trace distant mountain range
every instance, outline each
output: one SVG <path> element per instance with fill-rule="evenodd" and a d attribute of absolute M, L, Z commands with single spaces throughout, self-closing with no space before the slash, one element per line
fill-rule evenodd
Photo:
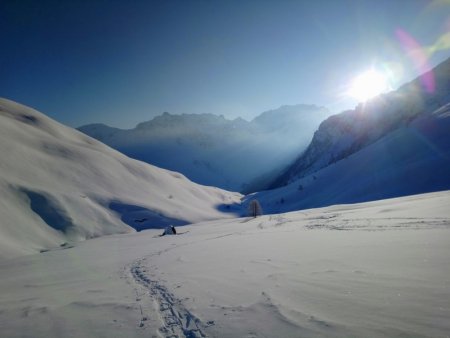
<path fill-rule="evenodd" d="M 0 152 L 2 157 L 0 163 L 0 259 L 28 254 L 55 248 L 66 248 L 71 242 L 108 234 L 122 233 L 149 228 L 161 228 L 170 224 L 178 225 L 230 216 L 234 206 L 240 203 L 241 195 L 216 188 L 202 186 L 190 181 L 180 174 L 155 167 L 129 158 L 92 138 L 61 124 L 30 108 L 5 99 L 0 99 Z"/>
<path fill-rule="evenodd" d="M 277 109 L 265 112 L 249 122 L 240 118 L 232 120 L 212 114 L 191 114 L 175 115 L 167 113 L 137 125 L 134 129 L 126 130 L 115 128 L 102 124 L 92 124 L 77 128 L 82 132 L 101 141 L 131 157 L 164 168 L 180 172 L 199 184 L 217 186 L 229 190 L 249 192 L 258 190 L 276 177 L 282 169 L 294 160 L 299 151 L 305 148 L 311 140 L 313 133 L 322 121 L 331 114 L 326 108 L 309 105 L 295 105 L 293 106 L 283 106 Z"/>
<path fill-rule="evenodd" d="M 247 203 L 257 198 L 265 213 L 276 213 L 337 204 L 362 202 L 450 189 L 450 58 L 428 73 L 393 92 L 381 95 L 351 110 L 330 117 L 326 109 L 314 106 L 286 106 L 264 113 L 250 122 L 240 119 L 230 120 L 210 114 L 196 115 L 173 115 L 166 113 L 131 130 L 123 130 L 102 125 L 84 126 L 81 130 L 137 158 L 183 171 L 198 181 L 236 187 L 270 171 L 279 177 L 262 176 L 259 185 L 273 188 L 244 196 L 214 187 L 207 187 L 192 182 L 181 174 L 133 160 L 100 142 L 76 130 L 66 127 L 30 108 L 5 99 L 0 99 L 0 194 L 0 258 L 12 257 L 67 246 L 71 242 L 108 234 L 191 223 L 235 215 L 243 215 Z M 434 81 L 427 91 L 422 84 L 424 78 Z M 290 165 L 282 172 L 276 170 L 290 161 Z"/>
<path fill-rule="evenodd" d="M 278 212 L 330 205 L 334 204 L 359 202 L 450 189 L 450 58 L 429 72 L 393 92 L 381 95 L 351 110 L 332 116 L 321 123 L 310 144 L 293 163 L 267 187 L 274 190 L 265 191 L 248 197 L 260 199 L 266 212 Z M 424 90 L 423 79 L 433 79 L 433 90 Z"/>

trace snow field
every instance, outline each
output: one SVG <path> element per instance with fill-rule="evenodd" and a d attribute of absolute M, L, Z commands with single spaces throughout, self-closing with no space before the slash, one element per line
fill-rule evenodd
<path fill-rule="evenodd" d="M 97 336 L 162 337 L 376 337 L 447 337 L 450 330 L 448 319 L 450 315 L 450 209 L 450 191 L 351 205 L 343 205 L 254 218 L 227 219 L 190 225 L 179 229 L 180 235 L 159 237 L 162 230 L 149 230 L 132 234 L 108 236 L 78 243 L 75 247 L 7 260 L 0 263 L 1 279 L 0 326 L 7 337 Z"/>

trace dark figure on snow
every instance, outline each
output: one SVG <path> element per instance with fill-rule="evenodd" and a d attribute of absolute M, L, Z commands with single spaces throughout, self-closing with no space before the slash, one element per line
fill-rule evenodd
<path fill-rule="evenodd" d="M 160 236 L 171 235 L 176 235 L 176 230 L 174 226 L 170 225 L 171 226 L 166 227 L 164 230 L 163 234 Z"/>

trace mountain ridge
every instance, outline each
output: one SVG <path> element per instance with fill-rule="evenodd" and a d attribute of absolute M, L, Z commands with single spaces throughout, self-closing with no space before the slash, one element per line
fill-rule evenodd
<path fill-rule="evenodd" d="M 323 168 L 356 152 L 386 135 L 391 131 L 411 122 L 419 115 L 430 113 L 450 101 L 450 58 L 433 69 L 410 82 L 401 86 L 398 90 L 383 94 L 368 101 L 364 104 L 360 104 L 353 110 L 349 110 L 329 117 L 321 123 L 310 144 L 284 172 L 270 184 L 268 188 L 276 188 L 287 184 L 297 178 L 305 176 Z M 427 92 L 422 85 L 423 78 L 429 78 L 429 74 L 433 74 L 434 81 L 434 92 Z"/>
<path fill-rule="evenodd" d="M 139 123 L 135 128 L 129 129 L 111 128 L 102 124 L 84 125 L 79 130 L 109 145 L 131 157 L 171 170 L 179 171 L 197 183 L 212 185 L 231 190 L 257 189 L 261 184 L 256 182 L 261 177 L 289 163 L 298 149 L 307 145 L 314 131 L 323 119 L 331 114 L 326 108 L 313 105 L 301 105 L 286 106 L 264 112 L 250 121 L 241 118 L 227 119 L 223 115 L 205 114 L 175 114 L 165 113 L 145 122 Z"/>

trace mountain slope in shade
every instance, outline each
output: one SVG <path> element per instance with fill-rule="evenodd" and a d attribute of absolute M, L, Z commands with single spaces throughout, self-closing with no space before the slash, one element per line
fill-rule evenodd
<path fill-rule="evenodd" d="M 273 179 L 273 172 L 287 166 L 295 157 L 299 149 L 306 147 L 318 126 L 330 113 L 327 109 L 311 105 L 297 105 L 293 106 L 283 106 L 278 109 L 265 112 L 250 122 L 242 119 L 229 120 L 223 117 L 210 114 L 191 114 L 175 115 L 167 113 L 156 117 L 150 121 L 141 123 L 131 130 L 123 130 L 100 124 L 87 125 L 79 128 L 79 130 L 105 143 L 129 156 L 164 168 L 181 172 L 189 178 L 198 183 L 239 191 L 257 190 L 261 184 Z"/>
<path fill-rule="evenodd" d="M 248 196 L 247 201 L 257 197 L 266 213 L 275 213 L 336 204 L 361 202 L 450 189 L 450 103 L 432 112 L 421 114 L 410 122 L 396 129 L 360 150 L 315 172 L 293 181 L 289 184 L 277 189 L 265 191 Z"/>
<path fill-rule="evenodd" d="M 129 158 L 80 132 L 62 125 L 32 109 L 5 99 L 0 99 L 0 193 L 2 197 L 0 201 L 0 258 L 32 253 L 62 245 L 68 242 L 109 234 L 133 231 L 132 227 L 138 229 L 163 227 L 169 224 L 179 225 L 227 216 L 219 210 L 233 211 L 231 205 L 239 203 L 241 195 L 210 187 L 201 186 L 190 181 L 180 174 L 155 167 Z"/>
<path fill-rule="evenodd" d="M 425 114 L 429 114 L 450 102 L 450 58 L 429 72 L 402 87 L 396 91 L 379 96 L 356 108 L 330 117 L 321 124 L 308 147 L 288 169 L 271 184 L 271 188 L 280 187 L 325 167 L 358 151 L 387 135 L 391 132 L 408 125 L 411 121 Z M 433 90 L 426 90 L 422 84 L 423 79 L 433 79 Z"/>

